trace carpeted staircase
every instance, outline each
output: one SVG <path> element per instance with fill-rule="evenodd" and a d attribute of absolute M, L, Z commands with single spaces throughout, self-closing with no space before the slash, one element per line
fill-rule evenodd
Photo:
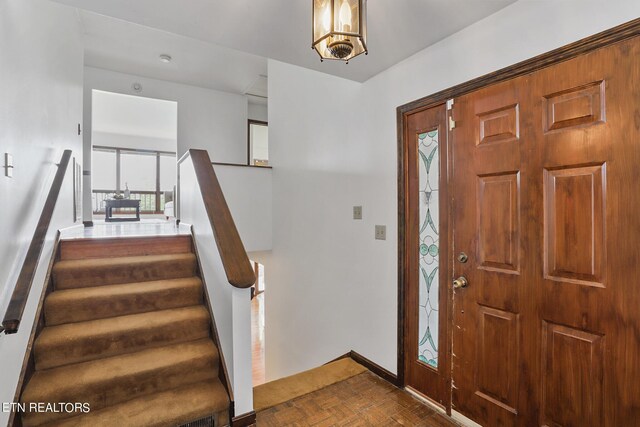
<path fill-rule="evenodd" d="M 229 423 L 229 397 L 219 378 L 220 357 L 212 336 L 211 317 L 205 304 L 203 284 L 198 275 L 197 260 L 192 248 L 191 236 L 171 236 L 167 237 L 65 240 L 61 242 L 58 258 L 52 269 L 53 290 L 44 300 L 44 327 L 36 337 L 32 352 L 35 369 L 23 390 L 20 402 L 88 402 L 92 411 L 81 415 L 49 412 L 28 412 L 21 415 L 24 427 L 42 425 L 71 426 L 175 426 L 212 416 L 216 426 Z"/>

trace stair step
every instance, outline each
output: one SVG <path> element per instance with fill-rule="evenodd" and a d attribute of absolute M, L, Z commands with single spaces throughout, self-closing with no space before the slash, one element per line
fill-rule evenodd
<path fill-rule="evenodd" d="M 166 391 L 144 396 L 96 411 L 63 420 L 55 425 L 59 427 L 79 427 L 90 426 L 94 427 L 133 426 L 159 427 L 164 426 L 176 426 L 215 414 L 219 414 L 223 421 L 215 426 L 228 424 L 228 415 L 229 401 L 226 391 L 218 379 L 215 379 L 185 386 Z"/>
<path fill-rule="evenodd" d="M 96 320 L 45 327 L 36 340 L 34 346 L 35 365 L 37 370 L 45 369 L 134 352 L 147 348 L 156 347 L 195 340 L 209 336 L 210 319 L 208 311 L 202 306 L 193 306 Z"/>
<path fill-rule="evenodd" d="M 62 240 L 60 244 L 60 260 L 65 260 L 133 256 L 154 255 L 184 253 L 192 252 L 192 240 L 190 235 L 182 235 L 180 236 L 161 236 L 139 237 L 95 238 L 76 239 Z"/>
<path fill-rule="evenodd" d="M 106 318 L 165 309 L 197 305 L 202 303 L 202 281 L 197 277 L 184 278 L 113 285 L 106 285 L 88 288 L 58 290 L 50 294 L 45 300 L 44 307 L 46 324 L 50 326 L 76 322 Z"/>
<path fill-rule="evenodd" d="M 218 350 L 210 339 L 202 339 L 197 341 L 139 351 L 134 353 L 97 360 L 35 372 L 24 391 L 21 399 L 22 403 L 39 402 L 79 402 L 88 403 L 93 411 L 138 397 L 194 383 L 217 378 L 219 358 Z M 71 416 L 74 414 L 46 412 L 42 413 L 26 413 L 23 418 L 24 426 L 37 425 Z"/>
<path fill-rule="evenodd" d="M 55 289 L 69 289 L 114 284 L 181 278 L 194 276 L 196 272 L 196 256 L 192 253 L 120 257 L 60 261 L 55 264 L 52 272 Z"/>

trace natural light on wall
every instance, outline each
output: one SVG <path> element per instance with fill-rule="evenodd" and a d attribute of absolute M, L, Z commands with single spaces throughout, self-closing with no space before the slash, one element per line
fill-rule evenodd
<path fill-rule="evenodd" d="M 347 61 L 363 53 L 367 54 L 366 39 L 366 0 L 313 0 L 313 47 L 320 56 L 321 60 L 327 59 Z"/>

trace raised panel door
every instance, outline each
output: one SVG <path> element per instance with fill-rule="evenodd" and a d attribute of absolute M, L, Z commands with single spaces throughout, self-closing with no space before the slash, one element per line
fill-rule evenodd
<path fill-rule="evenodd" d="M 450 134 L 452 153 L 452 279 L 464 275 L 469 285 L 453 292 L 452 365 L 452 407 L 484 426 L 640 426 L 640 286 L 636 284 L 640 266 L 640 194 L 637 190 L 640 172 L 640 41 L 635 37 L 527 75 L 456 98 L 453 113 L 457 126 Z M 469 255 L 466 264 L 455 260 L 460 251 Z"/>

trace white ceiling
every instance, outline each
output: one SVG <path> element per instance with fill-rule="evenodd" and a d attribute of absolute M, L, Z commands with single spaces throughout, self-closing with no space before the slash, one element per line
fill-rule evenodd
<path fill-rule="evenodd" d="M 176 102 L 94 90 L 92 97 L 92 132 L 99 132 L 176 140 L 177 136 L 177 106 Z"/>
<path fill-rule="evenodd" d="M 311 0 L 53 0 L 91 12 L 81 14 L 87 38 L 86 64 L 94 66 L 236 92 L 243 93 L 260 74 L 266 75 L 266 57 L 358 81 L 364 81 L 424 48 L 501 9 L 516 0 L 368 0 L 368 41 L 369 55 L 356 58 L 348 64 L 330 61 L 321 62 L 311 47 Z M 159 62 L 157 56 L 166 52 L 175 58 L 169 66 Z"/>
<path fill-rule="evenodd" d="M 81 10 L 80 16 L 85 36 L 85 64 L 90 66 L 215 89 L 235 93 L 243 93 L 261 75 L 267 75 L 267 60 L 262 57 L 191 38 Z M 169 54 L 172 58 L 171 63 L 162 63 L 159 59 L 159 54 Z"/>

